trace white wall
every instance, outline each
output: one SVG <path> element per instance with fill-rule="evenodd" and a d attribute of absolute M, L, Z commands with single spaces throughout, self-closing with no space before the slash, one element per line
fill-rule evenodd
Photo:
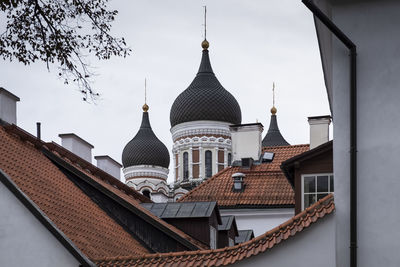
<path fill-rule="evenodd" d="M 400 1 L 374 1 L 335 1 L 332 10 L 333 20 L 350 38 L 357 45 L 358 105 L 357 111 L 358 145 L 358 251 L 358 266 L 398 266 L 400 262 L 400 233 L 397 229 L 400 218 L 398 207 L 400 200 L 400 187 L 398 167 L 400 160 L 400 115 L 400 29 Z M 333 79 L 332 94 L 333 118 L 335 122 L 334 141 L 335 204 L 336 202 L 337 234 L 336 254 L 338 266 L 349 266 L 349 98 L 349 51 L 335 38 L 333 44 Z"/>
<path fill-rule="evenodd" d="M 303 267 L 332 267 L 336 266 L 335 259 L 334 247 L 335 233 L 334 214 L 330 214 L 301 232 L 277 245 L 271 249 L 257 255 L 241 261 L 233 266 L 242 266 L 263 267 L 267 266 L 278 267 L 286 267 L 290 266 Z"/>
<path fill-rule="evenodd" d="M 43 267 L 64 266 L 79 266 L 79 263 L 53 235 L 49 232 L 11 192 L 0 182 L 0 266 L 14 267 L 27 266 L 39 266 Z"/>
<path fill-rule="evenodd" d="M 251 229 L 254 231 L 254 235 L 257 236 L 262 234 L 285 222 L 294 216 L 294 209 L 288 208 L 286 209 L 220 209 L 221 216 L 227 215 L 231 215 L 235 216 L 236 222 L 239 230 L 244 230 Z"/>

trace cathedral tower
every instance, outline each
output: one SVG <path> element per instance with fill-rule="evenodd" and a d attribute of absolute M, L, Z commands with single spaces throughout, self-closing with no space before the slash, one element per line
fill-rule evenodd
<path fill-rule="evenodd" d="M 212 69 L 209 56 L 209 42 L 205 39 L 202 43 L 202 57 L 199 69 L 197 75 L 187 89 L 180 94 L 173 103 L 170 113 L 171 132 L 173 141 L 173 158 L 174 176 L 175 184 L 187 189 L 191 189 L 203 181 L 219 171 L 230 165 L 231 157 L 231 135 L 229 129 L 229 125 L 241 123 L 241 110 L 239 105 L 235 98 L 222 86 L 216 77 Z"/>

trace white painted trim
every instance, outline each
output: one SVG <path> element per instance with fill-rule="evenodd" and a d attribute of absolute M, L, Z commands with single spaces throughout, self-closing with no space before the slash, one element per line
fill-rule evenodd
<path fill-rule="evenodd" d="M 196 135 L 224 135 L 229 137 L 231 136 L 229 126 L 232 123 L 217 121 L 193 121 L 189 122 L 185 122 L 177 125 L 171 128 L 172 139 L 175 140 L 182 137 Z"/>
<path fill-rule="evenodd" d="M 125 180 L 128 180 L 136 178 L 140 178 L 146 176 L 152 176 L 160 178 L 166 180 L 168 177 L 169 170 L 166 168 L 158 166 L 150 165 L 139 165 L 135 166 L 131 166 L 123 169 Z"/>
<path fill-rule="evenodd" d="M 304 210 L 304 177 L 307 176 L 316 176 L 314 177 L 321 176 L 329 176 L 327 177 L 333 176 L 333 180 L 334 178 L 334 174 L 332 173 L 310 173 L 308 174 L 302 174 L 301 177 L 301 210 Z M 329 177 L 328 184 L 328 190 L 329 192 L 325 192 L 327 193 L 330 194 L 330 193 L 334 194 L 334 192 L 330 192 L 330 182 L 330 178 Z M 315 179 L 315 190 L 317 190 L 317 185 L 316 183 L 317 179 Z M 323 193 L 324 193 L 324 192 L 320 192 Z"/>

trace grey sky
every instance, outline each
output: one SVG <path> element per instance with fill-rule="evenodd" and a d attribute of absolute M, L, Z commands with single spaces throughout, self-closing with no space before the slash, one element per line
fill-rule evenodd
<path fill-rule="evenodd" d="M 172 143 L 170 132 L 169 113 L 173 101 L 190 83 L 196 74 L 201 58 L 201 42 L 203 38 L 203 5 L 207 5 L 208 23 L 207 38 L 210 43 L 210 56 L 213 69 L 222 85 L 235 96 L 241 106 L 243 123 L 259 121 L 268 129 L 272 96 L 272 81 L 276 82 L 276 102 L 279 127 L 286 140 L 292 144 L 308 143 L 309 134 L 307 116 L 328 115 L 329 111 L 312 14 L 298 0 L 254 1 L 223 0 L 213 1 L 158 1 L 152 0 L 132 1 L 112 0 L 110 6 L 120 11 L 113 26 L 113 32 L 118 36 L 124 36 L 134 52 L 127 58 L 114 58 L 108 61 L 91 60 L 97 75 L 93 86 L 103 95 L 96 105 L 83 102 L 77 88 L 73 84 L 65 85 L 57 77 L 57 69 L 47 72 L 45 64 L 40 63 L 29 66 L 0 60 L 0 85 L 20 97 L 21 101 L 18 105 L 18 125 L 34 134 L 37 120 L 42 122 L 42 136 L 44 140 L 60 142 L 58 133 L 74 132 L 95 146 L 94 155 L 107 154 L 120 162 L 123 147 L 136 133 L 140 124 L 144 99 L 144 77 L 148 79 L 148 100 L 151 124 L 156 135 L 171 149 Z"/>

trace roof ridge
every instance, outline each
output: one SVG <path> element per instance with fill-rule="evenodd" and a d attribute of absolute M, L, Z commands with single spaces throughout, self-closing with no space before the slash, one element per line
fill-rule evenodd
<path fill-rule="evenodd" d="M 165 228 L 169 229 L 175 234 L 187 241 L 195 247 L 200 248 L 204 248 L 204 245 L 201 245 L 200 242 L 193 238 L 188 235 L 174 226 L 170 224 L 159 218 L 152 213 L 144 207 L 141 206 L 139 202 L 135 199 L 129 199 L 134 201 L 135 205 L 123 198 L 119 195 L 114 193 L 108 188 L 100 184 L 94 179 L 84 172 L 86 170 L 80 169 L 64 160 L 62 157 L 55 154 L 49 150 L 49 153 L 52 153 L 56 157 L 63 161 L 67 164 L 81 172 L 85 175 L 89 177 L 93 182 L 99 185 L 107 191 L 116 196 L 120 200 L 134 208 L 136 210 L 146 215 L 152 219 L 156 223 L 162 227 L 166 227 L 163 229 L 158 228 L 166 234 L 171 236 L 172 238 L 176 238 L 165 232 Z M 126 194 L 124 195 L 130 196 L 120 190 L 119 190 L 117 191 Z M 181 243 L 183 241 L 176 240 Z M 120 205 L 124 205 L 121 202 Z M 158 227 L 154 225 L 154 223 L 153 226 Z M 98 178 L 101 180 L 103 179 Z"/>
<path fill-rule="evenodd" d="M 272 148 L 273 149 L 280 149 L 292 147 L 305 147 L 310 145 L 308 144 L 295 144 L 297 145 L 292 145 L 276 146 L 264 146 L 263 145 L 262 150 L 269 148 L 268 149 Z"/>
<path fill-rule="evenodd" d="M 117 261 L 121 260 L 125 262 L 129 261 L 133 264 L 139 260 L 143 265 L 147 259 L 151 261 L 156 257 L 158 262 L 166 258 L 171 261 L 175 258 L 180 261 L 182 260 L 182 256 L 186 256 L 184 261 L 196 261 L 196 263 L 201 264 L 201 255 L 210 255 L 205 259 L 209 261 L 213 254 L 216 258 L 227 258 L 231 252 L 238 254 L 237 257 L 233 257 L 230 261 L 224 261 L 221 265 L 233 264 L 235 262 L 267 250 L 272 248 L 276 245 L 308 227 L 327 215 L 332 213 L 335 209 L 334 199 L 333 194 L 329 194 L 312 205 L 303 211 L 282 224 L 272 229 L 261 235 L 243 243 L 234 246 L 211 250 L 204 250 L 179 252 L 152 254 L 148 254 L 141 256 L 130 257 L 128 256 L 111 258 L 93 259 L 99 266 L 111 266 L 108 263 L 114 264 L 112 266 L 118 266 Z M 315 219 L 303 224 L 303 221 L 307 221 L 310 215 L 317 215 Z M 204 265 L 209 265 L 210 262 L 203 262 Z M 147 264 L 151 264 L 151 262 L 147 262 Z M 287 234 L 288 230 L 291 233 Z M 293 227 L 297 225 L 300 227 Z M 318 212 L 322 214 L 317 214 Z"/>

